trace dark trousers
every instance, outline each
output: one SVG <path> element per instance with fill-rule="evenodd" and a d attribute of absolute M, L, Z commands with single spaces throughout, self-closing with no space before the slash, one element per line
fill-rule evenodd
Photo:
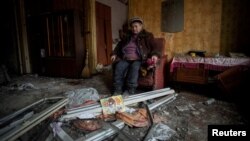
<path fill-rule="evenodd" d="M 141 65 L 141 61 L 120 60 L 120 61 L 115 64 L 114 72 L 113 76 L 114 86 L 115 90 L 122 90 L 123 84 L 124 86 L 124 82 L 126 79 L 126 84 L 128 88 L 135 88 L 139 85 L 137 83 L 139 75 L 139 70 Z"/>

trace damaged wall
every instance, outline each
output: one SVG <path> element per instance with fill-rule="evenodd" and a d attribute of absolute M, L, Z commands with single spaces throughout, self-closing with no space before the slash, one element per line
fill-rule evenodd
<path fill-rule="evenodd" d="M 249 11 L 247 7 L 247 0 L 240 1 L 234 0 L 229 0 L 229 2 L 226 0 L 184 0 L 184 31 L 176 33 L 167 33 L 161 32 L 161 0 L 149 1 L 151 0 L 129 0 L 129 17 L 138 16 L 142 17 L 145 22 L 145 28 L 150 31 L 153 32 L 156 37 L 162 37 L 166 39 L 166 45 L 167 47 L 166 52 L 171 58 L 174 54 L 185 53 L 191 50 L 205 50 L 208 56 L 217 54 L 218 52 L 225 53 L 232 50 L 239 50 L 237 44 L 244 44 L 240 46 L 246 46 L 250 45 L 246 41 L 247 36 L 245 36 L 249 31 L 249 20 L 246 21 L 244 17 L 238 15 L 240 13 L 246 16 L 246 13 Z M 243 31 L 247 31 L 244 36 Z M 244 26 L 239 28 L 242 24 Z M 237 11 L 235 14 L 235 10 Z"/>

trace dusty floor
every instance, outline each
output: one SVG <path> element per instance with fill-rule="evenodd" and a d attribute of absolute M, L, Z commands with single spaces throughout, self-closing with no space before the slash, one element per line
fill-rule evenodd
<path fill-rule="evenodd" d="M 7 85 L 1 86 L 0 91 L 0 117 L 15 111 L 32 103 L 42 98 L 56 96 L 62 96 L 64 92 L 71 90 L 82 88 L 87 88 L 92 87 L 96 89 L 100 94 L 106 94 L 104 95 L 110 94 L 111 83 L 110 82 L 109 75 L 102 75 L 94 76 L 90 79 L 72 79 L 58 78 L 46 77 L 35 75 L 26 75 L 12 78 L 12 81 Z"/>
<path fill-rule="evenodd" d="M 178 94 L 177 99 L 167 105 L 165 104 L 153 111 L 167 119 L 163 122 L 177 133 L 170 139 L 176 141 L 203 141 L 207 140 L 207 129 L 208 125 L 215 124 L 248 124 L 247 118 L 241 113 L 240 107 L 232 102 L 226 101 L 219 96 L 221 92 L 216 89 L 211 89 L 210 87 L 206 87 L 194 85 L 190 87 L 182 86 L 178 89 Z M 60 78 L 44 77 L 36 75 L 27 75 L 16 77 L 12 77 L 11 83 L 0 88 L 0 117 L 3 117 L 42 98 L 47 97 L 63 95 L 64 92 L 75 89 L 91 87 L 95 88 L 99 93 L 99 94 L 110 95 L 111 83 L 110 74 L 105 74 L 94 75 L 91 79 L 72 79 Z M 123 129 L 130 133 L 129 134 L 137 136 L 138 140 L 143 138 L 145 135 L 145 129 L 125 127 L 127 128 Z"/>

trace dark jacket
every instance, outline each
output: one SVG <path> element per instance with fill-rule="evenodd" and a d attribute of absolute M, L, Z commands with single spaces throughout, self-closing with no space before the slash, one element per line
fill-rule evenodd
<path fill-rule="evenodd" d="M 145 31 L 147 30 L 142 30 L 138 35 L 136 43 L 137 45 L 137 50 L 142 61 L 146 61 L 145 60 L 153 55 L 158 55 L 156 56 L 160 57 L 160 52 L 157 50 L 156 49 L 154 41 L 154 37 L 152 33 Z M 132 36 L 132 32 L 130 30 L 117 45 L 111 55 L 117 55 L 117 59 L 123 59 L 124 53 L 123 54 L 123 49 L 129 42 Z"/>

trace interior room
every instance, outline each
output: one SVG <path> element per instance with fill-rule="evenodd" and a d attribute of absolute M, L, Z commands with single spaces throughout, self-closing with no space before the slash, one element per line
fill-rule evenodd
<path fill-rule="evenodd" d="M 210 130 L 211 125 L 235 125 L 246 129 L 249 123 L 247 95 L 250 77 L 250 45 L 248 33 L 250 33 L 249 0 L 35 0 L 3 0 L 1 6 L 2 28 L 0 55 L 0 140 L 31 141 L 44 141 L 117 140 L 144 140 L 201 141 L 209 140 Z M 117 46 L 121 43 L 126 31 L 131 30 L 131 25 L 127 22 L 134 17 L 142 19 L 141 25 L 147 31 L 153 34 L 154 47 L 159 51 L 158 62 L 150 69 L 140 68 L 135 94 L 114 95 L 114 63 L 111 58 L 112 54 Z M 116 105 L 114 113 L 105 114 L 105 99 L 114 99 Z M 122 101 L 120 107 L 115 98 Z"/>

